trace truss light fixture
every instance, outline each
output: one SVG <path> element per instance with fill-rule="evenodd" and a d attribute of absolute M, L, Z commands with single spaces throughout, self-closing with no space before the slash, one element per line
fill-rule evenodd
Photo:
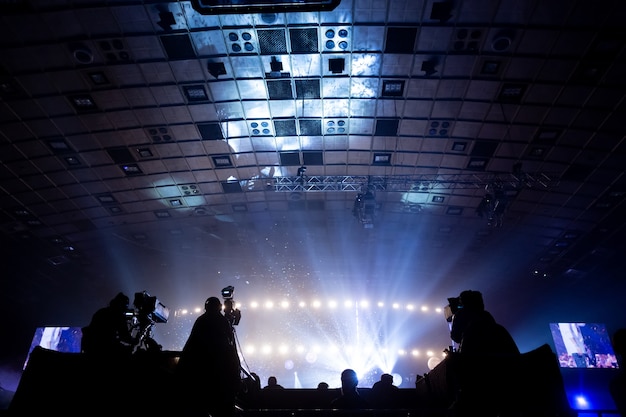
<path fill-rule="evenodd" d="M 499 100 L 503 102 L 510 102 L 519 103 L 521 100 L 526 90 L 527 86 L 524 84 L 507 84 L 509 83 L 503 85 L 500 91 L 499 96 Z"/>
<path fill-rule="evenodd" d="M 431 201 L 434 203 L 443 203 L 445 199 L 445 197 L 444 196 L 436 195 L 432 197 Z"/>
<path fill-rule="evenodd" d="M 96 196 L 100 203 L 104 205 L 117 204 L 119 203 L 117 201 L 112 194 L 101 194 Z"/>
<path fill-rule="evenodd" d="M 123 172 L 128 176 L 139 175 L 143 173 L 142 171 L 137 164 L 125 164 L 127 165 L 122 165 L 120 166 Z"/>
<path fill-rule="evenodd" d="M 155 211 L 154 212 L 155 216 L 160 219 L 172 217 L 168 211 L 164 210 L 157 210 Z"/>
<path fill-rule="evenodd" d="M 391 153 L 375 153 L 373 159 L 373 165 L 390 165 L 391 163 Z"/>
<path fill-rule="evenodd" d="M 67 97 L 76 110 L 81 111 L 90 111 L 97 110 L 97 106 L 91 96 L 87 95 L 75 95 Z"/>
<path fill-rule="evenodd" d="M 536 158 L 541 158 L 545 155 L 546 151 L 546 148 L 544 147 L 535 147 L 531 148 L 528 154 L 530 156 Z"/>
<path fill-rule="evenodd" d="M 169 202 L 172 207 L 181 207 L 185 205 L 181 199 L 170 199 Z"/>
<path fill-rule="evenodd" d="M 148 158 L 153 156 L 153 155 L 152 151 L 148 148 L 140 148 L 136 149 L 136 151 L 142 159 L 143 158 Z"/>
<path fill-rule="evenodd" d="M 463 152 L 466 150 L 467 144 L 466 142 L 454 142 L 451 148 L 452 151 Z"/>
<path fill-rule="evenodd" d="M 89 79 L 94 85 L 99 86 L 106 85 L 110 84 L 110 83 L 104 72 L 100 71 L 96 71 L 98 72 L 91 72 L 87 74 Z"/>
<path fill-rule="evenodd" d="M 216 156 L 212 156 L 213 164 L 214 162 L 215 167 L 229 167 L 233 166 L 231 161 L 230 156 L 226 155 L 214 155 Z"/>
<path fill-rule="evenodd" d="M 486 166 L 487 160 L 488 159 L 482 158 L 471 158 L 467 166 L 467 169 L 476 170 L 484 170 Z"/>
<path fill-rule="evenodd" d="M 68 166 L 77 166 L 81 165 L 81 161 L 75 156 L 67 156 L 63 158 Z"/>
<path fill-rule="evenodd" d="M 383 85 L 382 96 L 388 97 L 386 96 L 397 97 L 403 95 L 404 85 L 404 80 L 383 80 Z"/>
<path fill-rule="evenodd" d="M 481 74 L 484 75 L 497 75 L 500 69 L 501 64 L 499 61 L 487 60 L 483 62 L 481 69 Z"/>
<path fill-rule="evenodd" d="M 64 153 L 71 152 L 72 150 L 69 145 L 65 140 L 64 138 L 55 138 L 53 139 L 49 139 L 47 142 L 48 146 L 52 149 L 53 152 L 58 153 Z"/>
<path fill-rule="evenodd" d="M 555 143 L 558 138 L 561 134 L 561 130 L 559 129 L 542 129 L 537 132 L 537 133 L 534 139 L 537 141 L 549 143 Z"/>
<path fill-rule="evenodd" d="M 185 95 L 190 102 L 206 101 L 208 100 L 208 96 L 206 91 L 202 85 L 195 85 L 191 86 L 185 86 L 183 87 Z"/>

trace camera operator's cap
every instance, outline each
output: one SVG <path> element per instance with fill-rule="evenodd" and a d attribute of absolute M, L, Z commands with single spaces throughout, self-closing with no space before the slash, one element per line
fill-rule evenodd
<path fill-rule="evenodd" d="M 222 304 L 219 298 L 215 297 L 210 297 L 206 300 L 205 305 L 205 310 L 208 311 L 220 311 L 222 308 Z"/>

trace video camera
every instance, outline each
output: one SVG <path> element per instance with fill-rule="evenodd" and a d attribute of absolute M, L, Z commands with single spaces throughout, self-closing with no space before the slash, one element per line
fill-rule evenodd
<path fill-rule="evenodd" d="M 161 351 L 162 346 L 156 342 L 152 336 L 152 328 L 155 323 L 166 323 L 169 317 L 169 309 L 154 296 L 150 296 L 146 291 L 135 293 L 133 304 L 135 308 L 133 315 L 133 324 L 136 340 L 135 347 L 136 351 Z"/>
<path fill-rule="evenodd" d="M 156 323 L 166 323 L 169 317 L 169 308 L 160 302 L 155 296 L 151 296 L 145 291 L 135 293 L 135 297 L 133 303 L 137 311 L 137 316 L 140 318 L 146 318 Z"/>
<path fill-rule="evenodd" d="M 444 317 L 449 324 L 452 320 L 454 315 L 463 307 L 461 302 L 460 297 L 453 297 L 447 299 L 449 304 L 444 307 Z"/>
<path fill-rule="evenodd" d="M 234 286 L 228 286 L 223 288 L 221 292 L 222 296 L 224 299 L 224 315 L 232 326 L 238 325 L 241 319 L 241 311 L 235 307 L 235 303 L 233 299 L 234 293 Z"/>

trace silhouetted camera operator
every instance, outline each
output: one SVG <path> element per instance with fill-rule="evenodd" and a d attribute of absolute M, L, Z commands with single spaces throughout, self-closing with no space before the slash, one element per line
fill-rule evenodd
<path fill-rule="evenodd" d="M 118 356 L 121 355 L 130 355 L 138 341 L 132 334 L 129 321 L 133 311 L 129 309 L 129 297 L 120 291 L 109 303 L 108 306 L 102 308 L 96 311 L 93 315 L 89 325 L 82 329 L 81 351 L 87 354 L 110 355 Z"/>

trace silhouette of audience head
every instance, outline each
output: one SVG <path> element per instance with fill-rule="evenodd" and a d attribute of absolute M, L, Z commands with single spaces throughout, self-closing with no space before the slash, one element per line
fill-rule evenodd
<path fill-rule="evenodd" d="M 358 377 L 356 372 L 352 369 L 345 369 L 341 374 L 341 395 L 331 401 L 331 407 L 338 409 L 365 409 L 370 408 L 369 401 L 362 397 L 360 395 L 357 388 L 358 382 Z"/>
<path fill-rule="evenodd" d="M 393 385 L 393 377 L 391 374 L 385 373 L 381 375 L 380 380 L 383 384 L 389 385 Z"/>
<path fill-rule="evenodd" d="M 345 392 L 357 391 L 356 390 L 358 383 L 358 377 L 356 372 L 352 369 L 345 369 L 341 374 L 341 379 L 342 391 Z"/>
<path fill-rule="evenodd" d="M 205 311 L 208 312 L 221 312 L 222 308 L 222 304 L 218 297 L 210 297 L 206 300 L 205 305 Z"/>
<path fill-rule="evenodd" d="M 329 389 L 329 384 L 323 381 L 318 383 L 317 388 L 319 390 L 325 390 Z"/>
<path fill-rule="evenodd" d="M 267 382 L 267 386 L 264 388 L 269 389 L 281 389 L 283 388 L 280 384 L 279 386 L 276 376 L 269 376 Z"/>

